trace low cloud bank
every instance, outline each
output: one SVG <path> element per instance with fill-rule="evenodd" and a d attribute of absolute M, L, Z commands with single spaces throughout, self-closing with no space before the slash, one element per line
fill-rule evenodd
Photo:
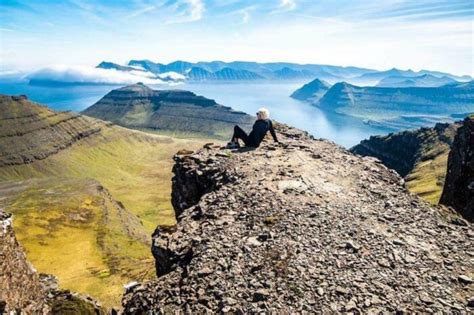
<path fill-rule="evenodd" d="M 34 82 L 56 82 L 67 83 L 90 84 L 133 84 L 139 82 L 146 84 L 164 84 L 165 82 L 149 72 L 137 71 L 120 71 L 113 69 L 104 69 L 85 66 L 54 65 L 39 70 L 27 75 L 27 79 Z"/>

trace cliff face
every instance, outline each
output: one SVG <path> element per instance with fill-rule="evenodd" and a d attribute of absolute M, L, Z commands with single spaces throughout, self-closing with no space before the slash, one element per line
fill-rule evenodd
<path fill-rule="evenodd" d="M 218 104 L 213 100 L 200 96 L 188 91 L 176 90 L 154 90 L 142 84 L 138 84 L 111 91 L 95 104 L 85 110 L 83 114 L 112 122 L 129 128 L 201 134 L 208 137 L 227 138 L 232 130 L 235 124 L 239 124 L 248 129 L 253 121 L 252 116 L 246 114 Z"/>
<path fill-rule="evenodd" d="M 436 204 L 439 200 L 443 187 L 446 171 L 447 157 L 457 129 L 460 124 L 457 123 L 453 124 L 437 124 L 432 128 L 423 128 L 401 132 L 384 136 L 371 136 L 368 140 L 364 140 L 359 144 L 351 148 L 351 152 L 364 156 L 372 156 L 378 158 L 384 165 L 397 171 L 400 175 L 404 177 L 410 190 L 417 193 L 424 198 L 429 201 Z"/>
<path fill-rule="evenodd" d="M 173 196 L 179 223 L 173 228 L 157 228 L 153 236 L 153 248 L 159 279 L 128 288 L 122 302 L 126 313 L 137 314 L 153 311 L 159 313 L 184 312 L 300 312 L 304 311 L 339 312 L 469 312 L 472 305 L 474 266 L 471 258 L 474 231 L 471 225 L 453 214 L 448 214 L 408 193 L 398 175 L 373 159 L 356 156 L 330 142 L 313 139 L 297 129 L 280 126 L 278 130 L 282 145 L 265 142 L 259 149 L 229 151 L 210 145 L 190 155 L 175 156 Z"/>
<path fill-rule="evenodd" d="M 449 154 L 446 179 L 444 189 L 439 203 L 451 206 L 464 216 L 464 217 L 472 222 L 474 221 L 474 116 L 470 116 L 463 121 L 462 125 L 458 130 L 450 153 Z"/>

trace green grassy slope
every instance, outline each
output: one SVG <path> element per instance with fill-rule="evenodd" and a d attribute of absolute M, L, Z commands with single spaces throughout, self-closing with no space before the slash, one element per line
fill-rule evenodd
<path fill-rule="evenodd" d="M 55 113 L 42 107 L 38 108 L 26 101 L 22 106 L 7 106 L 1 102 L 3 117 L 0 117 L 0 157 L 4 164 L 0 166 L 0 206 L 15 216 L 14 224 L 17 236 L 27 252 L 28 258 L 38 271 L 57 275 L 62 288 L 89 294 L 97 298 L 107 307 L 119 306 L 124 284 L 130 281 L 154 277 L 154 262 L 150 253 L 150 235 L 157 225 L 174 224 L 174 213 L 170 202 L 172 157 L 180 148 L 194 149 L 209 141 L 204 139 L 185 140 L 149 134 L 109 125 L 94 119 L 82 116 L 73 119 L 68 113 Z M 12 124 L 18 128 L 13 135 L 8 133 Z M 35 109 L 32 116 L 25 109 L 31 110 L 31 106 Z M 92 125 L 95 132 L 89 134 Z M 31 123 L 37 124 L 33 129 Z"/>

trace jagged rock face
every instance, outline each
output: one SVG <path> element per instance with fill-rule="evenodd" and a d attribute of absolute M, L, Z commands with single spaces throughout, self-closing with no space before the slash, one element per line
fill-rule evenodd
<path fill-rule="evenodd" d="M 17 310 L 33 314 L 46 314 L 50 311 L 46 300 L 45 291 L 40 282 L 36 272 L 26 259 L 25 253 L 18 242 L 13 231 L 11 215 L 4 212 L 0 208 L 0 307 L 0 314 L 14 312 Z M 1 310 L 3 303 L 3 311 Z"/>
<path fill-rule="evenodd" d="M 474 291 L 472 280 L 474 276 L 473 251 L 474 231 L 471 225 L 453 214 L 448 214 L 408 193 L 401 177 L 372 158 L 359 157 L 328 141 L 315 140 L 297 129 L 280 126 L 278 132 L 283 146 L 267 142 L 257 149 L 226 151 L 210 145 L 191 155 L 176 157 L 174 195 L 181 195 L 178 222 L 175 228 L 159 228 L 155 231 L 153 250 L 159 267 L 157 280 L 129 287 L 123 299 L 124 311 L 131 314 L 186 312 L 233 312 L 242 313 L 265 312 L 285 313 L 292 312 L 363 312 L 372 313 L 401 311 L 410 312 L 472 312 L 468 305 Z"/>
<path fill-rule="evenodd" d="M 56 112 L 32 102 L 28 101 L 25 97 L 0 95 L 0 167 L 8 165 L 18 165 L 31 163 L 35 161 L 44 159 L 70 146 L 79 140 L 98 133 L 109 124 L 83 116 L 67 112 Z"/>
<path fill-rule="evenodd" d="M 364 156 L 372 156 L 378 158 L 384 165 L 395 170 L 406 179 L 409 185 L 414 187 L 417 193 L 431 201 L 437 203 L 443 187 L 447 163 L 447 157 L 457 129 L 460 124 L 455 122 L 454 124 L 437 124 L 432 128 L 423 128 L 405 131 L 384 136 L 373 136 L 350 149 L 354 153 Z"/>
<path fill-rule="evenodd" d="M 464 120 L 462 126 L 458 129 L 451 151 L 449 155 L 446 179 L 444 188 L 440 203 L 451 206 L 473 223 L 474 219 L 474 116 L 470 116 Z"/>
<path fill-rule="evenodd" d="M 304 85 L 304 86 L 292 93 L 291 97 L 297 99 L 315 103 L 327 92 L 330 87 L 331 86 L 327 83 L 318 79 L 316 79 Z"/>
<path fill-rule="evenodd" d="M 246 128 L 250 127 L 253 119 L 252 117 L 242 112 L 235 111 L 230 108 L 218 104 L 213 100 L 200 96 L 188 91 L 176 90 L 154 90 L 142 84 L 138 84 L 111 91 L 95 104 L 85 110 L 82 114 L 110 121 L 129 128 L 174 131 L 186 133 L 198 133 L 213 137 L 227 137 L 235 124 L 239 124 Z"/>

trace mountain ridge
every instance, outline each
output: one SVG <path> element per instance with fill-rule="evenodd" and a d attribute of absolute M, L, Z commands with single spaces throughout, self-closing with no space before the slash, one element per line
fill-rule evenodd
<path fill-rule="evenodd" d="M 197 95 L 190 91 L 178 90 L 154 90 L 140 83 L 113 90 L 96 103 L 83 111 L 83 114 L 115 123 L 128 128 L 156 131 L 165 131 L 200 134 L 209 137 L 224 139 L 229 138 L 235 124 L 239 124 L 248 129 L 253 122 L 253 118 L 249 115 L 225 106 L 218 104 L 213 100 Z"/>

